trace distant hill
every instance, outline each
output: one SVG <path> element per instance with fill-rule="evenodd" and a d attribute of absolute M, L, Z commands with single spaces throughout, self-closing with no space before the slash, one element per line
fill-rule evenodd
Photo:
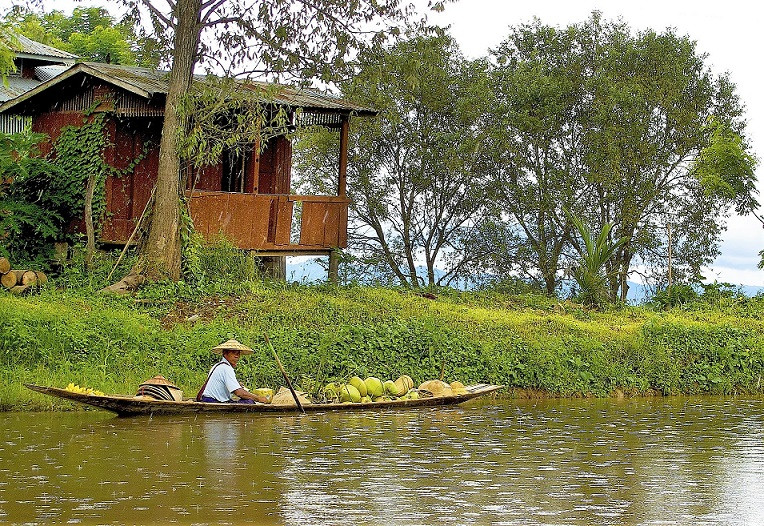
<path fill-rule="evenodd" d="M 313 283 L 322 282 L 327 279 L 327 270 L 319 264 L 314 257 L 302 261 L 298 261 L 287 265 L 286 277 L 288 281 L 302 283 Z M 648 290 L 646 286 L 635 282 L 628 282 L 629 286 L 627 297 L 630 304 L 638 304 L 644 301 L 648 296 Z M 752 297 L 758 294 L 764 294 L 764 287 L 745 285 L 740 285 L 741 291 L 747 296 Z M 422 266 L 419 270 L 420 275 L 424 275 L 426 270 Z M 443 275 L 442 271 L 436 269 L 436 277 Z"/>

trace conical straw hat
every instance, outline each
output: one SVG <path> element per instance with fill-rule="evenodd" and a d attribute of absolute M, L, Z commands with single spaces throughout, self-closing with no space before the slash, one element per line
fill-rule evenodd
<path fill-rule="evenodd" d="M 213 348 L 212 351 L 218 354 L 222 354 L 224 350 L 228 350 L 241 351 L 242 354 L 253 354 L 253 350 L 234 339 L 231 339 Z"/>

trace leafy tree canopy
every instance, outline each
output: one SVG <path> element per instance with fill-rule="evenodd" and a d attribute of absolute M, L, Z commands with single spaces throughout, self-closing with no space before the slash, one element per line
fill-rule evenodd
<path fill-rule="evenodd" d="M 7 74 L 14 72 L 16 68 L 14 62 L 15 54 L 13 50 L 14 48 L 13 35 L 10 24 L 0 21 L 0 79 L 5 83 Z"/>
<path fill-rule="evenodd" d="M 389 275 L 391 280 L 407 286 L 420 286 L 421 278 L 416 274 L 419 264 L 426 268 L 424 283 L 429 286 L 444 285 L 463 274 L 472 262 L 467 252 L 460 250 L 482 217 L 486 205 L 474 153 L 480 146 L 474 125 L 480 105 L 473 101 L 481 91 L 481 76 L 473 64 L 462 57 L 455 42 L 443 32 L 418 26 L 408 30 L 404 39 L 389 47 L 360 53 L 357 66 L 359 74 L 341 85 L 345 97 L 381 111 L 376 119 L 354 120 L 348 172 L 348 191 L 355 228 L 351 235 L 351 246 L 368 262 L 377 262 L 375 276 Z M 335 178 L 325 178 L 330 168 L 315 170 L 315 164 L 336 158 L 336 154 L 323 156 L 316 152 L 327 152 L 314 142 L 307 150 L 296 152 L 305 172 L 314 176 L 312 189 Z M 436 277 L 436 267 L 445 272 Z"/>
<path fill-rule="evenodd" d="M 487 108 L 487 133 L 496 182 L 496 195 L 505 213 L 506 239 L 514 240 L 508 259 L 522 262 L 542 276 L 550 293 L 570 260 L 570 246 L 576 247 L 569 221 L 561 210 L 566 207 L 597 231 L 610 222 L 612 239 L 627 238 L 608 262 L 611 296 L 626 297 L 628 276 L 636 265 L 647 269 L 648 277 L 658 281 L 665 279 L 668 243 L 672 243 L 676 276 L 698 279 L 700 267 L 714 259 L 726 216 L 733 207 L 740 213 L 751 213 L 757 208 L 753 158 L 746 137 L 742 106 L 727 75 L 714 76 L 693 40 L 670 29 L 660 32 L 649 30 L 635 32 L 624 23 L 605 21 L 595 12 L 587 21 L 560 29 L 537 21 L 512 28 L 508 39 L 492 53 L 491 82 L 495 98 Z"/>
<path fill-rule="evenodd" d="M 133 20 L 129 19 L 118 21 L 105 9 L 100 7 L 76 7 L 70 16 L 56 10 L 46 13 L 39 13 L 19 6 L 15 6 L 5 14 L 3 20 L 21 34 L 33 40 L 77 55 L 88 61 L 108 62 L 126 65 L 138 65 L 146 67 L 156 67 L 159 62 L 159 54 L 157 44 L 150 39 L 139 37 L 134 30 Z"/>

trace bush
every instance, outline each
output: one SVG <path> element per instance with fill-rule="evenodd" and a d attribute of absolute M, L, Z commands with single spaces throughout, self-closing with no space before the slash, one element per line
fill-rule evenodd
<path fill-rule="evenodd" d="M 697 300 L 699 295 L 691 285 L 682 285 L 672 285 L 662 290 L 659 290 L 651 299 L 649 303 L 659 309 L 666 309 L 689 304 Z"/>

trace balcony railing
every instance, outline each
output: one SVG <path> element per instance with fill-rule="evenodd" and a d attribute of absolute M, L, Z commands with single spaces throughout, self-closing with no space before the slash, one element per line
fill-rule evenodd
<path fill-rule="evenodd" d="M 347 247 L 347 217 L 349 199 L 335 196 L 319 196 L 233 193 L 214 191 L 195 191 L 187 194 L 190 198 L 190 209 L 195 229 L 208 240 L 222 234 L 242 249 L 254 250 L 271 255 L 325 254 L 336 248 Z M 296 232 L 299 227 L 299 242 L 292 243 L 294 205 L 297 201 L 303 203 L 300 224 L 293 227 Z"/>

